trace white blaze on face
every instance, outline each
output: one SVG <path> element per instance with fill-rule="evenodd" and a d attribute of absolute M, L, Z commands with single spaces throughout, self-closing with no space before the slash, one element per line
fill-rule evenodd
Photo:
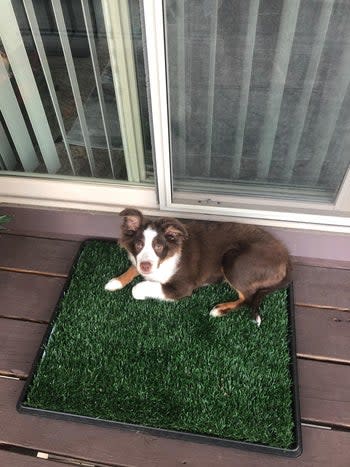
<path fill-rule="evenodd" d="M 144 247 L 136 256 L 135 264 L 139 272 L 149 281 L 159 282 L 162 284 L 166 284 L 175 273 L 178 267 L 178 263 L 180 258 L 180 254 L 176 253 L 160 262 L 160 259 L 154 250 L 152 244 L 154 239 L 158 234 L 158 232 L 148 227 L 144 232 Z M 151 263 L 151 267 L 149 273 L 142 272 L 140 265 L 143 262 L 147 262 Z"/>
<path fill-rule="evenodd" d="M 148 227 L 144 232 L 144 246 L 142 250 L 138 253 L 136 257 L 136 262 L 137 268 L 140 272 L 140 264 L 143 262 L 150 262 L 152 265 L 150 273 L 152 272 L 158 267 L 159 258 L 155 252 L 153 248 L 152 243 L 154 239 L 158 234 L 156 231 Z"/>

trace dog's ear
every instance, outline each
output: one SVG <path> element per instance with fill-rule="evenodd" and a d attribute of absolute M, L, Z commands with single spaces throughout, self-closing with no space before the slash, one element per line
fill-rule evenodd
<path fill-rule="evenodd" d="M 122 231 L 124 235 L 130 236 L 132 235 L 139 229 L 143 222 L 143 216 L 141 212 L 139 210 L 135 209 L 124 209 L 120 214 L 121 217 L 123 217 Z"/>
<path fill-rule="evenodd" d="M 181 222 L 176 219 L 171 218 L 167 218 L 160 221 L 162 230 L 167 240 L 171 242 L 177 242 L 184 239 L 188 238 L 188 233 L 186 228 Z"/>

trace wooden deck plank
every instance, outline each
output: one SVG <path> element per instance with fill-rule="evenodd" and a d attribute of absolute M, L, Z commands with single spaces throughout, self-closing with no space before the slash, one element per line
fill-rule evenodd
<path fill-rule="evenodd" d="M 0 282 L 2 286 L 0 290 L 0 316 L 27 320 L 49 322 L 58 298 L 64 286 L 66 279 L 62 278 L 41 276 L 31 274 L 0 271 Z M 349 338 L 350 314 L 329 309 L 320 309 L 296 306 L 297 347 L 298 353 L 309 357 L 321 359 L 334 359 L 350 363 L 350 343 Z"/>
<path fill-rule="evenodd" d="M 15 408 L 23 383 L 19 381 L 0 379 L 0 407 L 3 421 L 0 425 L 0 442 L 21 446 L 47 452 L 54 452 L 59 455 L 77 457 L 92 462 L 150 467 L 156 467 L 186 465 L 192 467 L 212 467 L 253 466 L 260 467 L 309 466 L 327 467 L 334 465 L 341 467 L 348 466 L 349 455 L 350 433 L 346 432 L 323 430 L 310 427 L 303 427 L 304 453 L 297 459 L 288 459 L 270 455 L 256 454 L 239 450 L 157 437 L 136 432 L 130 432 L 117 429 L 57 420 L 17 413 Z"/>
<path fill-rule="evenodd" d="M 2 234 L 0 237 L 0 268 L 8 268 L 23 271 L 34 271 L 42 273 L 47 273 L 52 275 L 65 276 L 69 273 L 72 263 L 80 247 L 80 242 L 57 240 L 9 235 Z"/>
<path fill-rule="evenodd" d="M 350 312 L 338 312 L 334 310 L 303 307 L 296 306 L 295 313 L 296 327 L 297 349 L 298 354 L 305 356 L 324 360 L 327 359 L 350 363 Z"/>
<path fill-rule="evenodd" d="M 24 273 L 18 273 L 0 270 L 0 316 L 4 317 L 47 322 L 49 321 L 55 306 L 66 282 L 65 278 L 50 277 Z"/>
<path fill-rule="evenodd" d="M 7 268 L 28 271 L 34 271 L 61 276 L 68 275 L 73 260 L 80 246 L 79 242 L 8 235 L 1 234 L 0 239 L 0 268 Z M 335 269 L 296 264 L 294 274 L 295 302 L 299 304 L 334 308 L 350 309 L 350 270 L 342 269 Z"/>
<path fill-rule="evenodd" d="M 0 316 L 4 317 L 46 322 L 50 320 L 52 313 L 66 281 L 64 278 L 48 277 L 22 273 L 16 273 L 5 271 L 0 271 Z M 350 324 L 350 314 L 327 309 L 320 309 L 296 306 L 297 349 L 299 354 L 320 359 L 333 359 L 350 363 L 350 342 L 349 338 Z"/>
<path fill-rule="evenodd" d="M 121 219 L 117 212 L 97 212 L 73 210 L 62 210 L 46 208 L 35 208 L 16 206 L 0 206 L 0 214 L 6 214 L 12 216 L 11 222 L 6 225 L 9 234 L 24 235 L 32 235 L 38 237 L 61 239 L 81 240 L 88 238 L 116 238 L 120 233 Z"/>
<path fill-rule="evenodd" d="M 30 371 L 36 354 L 38 350 L 47 326 L 43 324 L 24 322 L 10 319 L 0 318 L 0 374 L 5 375 L 11 375 L 22 378 L 27 377 Z"/>
<path fill-rule="evenodd" d="M 47 467 L 62 467 L 63 465 L 62 463 L 53 461 L 51 459 L 49 463 L 44 459 L 28 456 L 30 455 L 25 455 L 7 451 L 0 448 L 0 465 L 3 467 Z"/>
<path fill-rule="evenodd" d="M 118 214 L 119 208 L 112 212 L 85 211 L 76 209 L 64 209 L 45 207 L 22 206 L 5 203 L 0 205 L 0 214 L 9 214 L 14 217 L 8 227 L 10 233 L 26 235 L 43 236 L 49 238 L 70 238 L 74 239 L 91 238 L 115 238 L 119 236 L 121 220 Z M 265 227 L 279 237 L 288 247 L 292 255 L 297 255 L 305 258 L 325 260 L 329 263 L 335 261 L 350 269 L 350 251 L 348 247 L 349 240 L 347 235 L 330 232 L 314 232 L 305 230 Z M 159 216 L 170 215 L 159 212 Z M 224 215 L 221 220 L 227 221 Z M 187 217 L 193 217 L 189 213 Z"/>
<path fill-rule="evenodd" d="M 302 418 L 312 422 L 318 422 L 326 424 L 339 425 L 350 428 L 350 365 L 344 365 L 305 360 L 298 359 L 301 412 Z"/>
<path fill-rule="evenodd" d="M 306 265 L 296 264 L 294 268 L 293 278 L 294 282 L 294 287 L 295 303 L 301 305 L 321 306 L 331 308 L 338 308 L 350 310 L 350 270 L 336 269 L 321 267 L 317 267 Z"/>
<path fill-rule="evenodd" d="M 350 392 L 350 365 L 327 364 L 323 362 L 298 359 L 301 408 L 301 414 L 304 419 L 339 425 L 350 426 L 350 400 L 348 396 Z M 9 319 L 0 319 L 0 374 L 17 376 L 21 378 L 27 377 L 28 375 L 46 329 L 46 325 L 35 323 L 25 322 Z"/>

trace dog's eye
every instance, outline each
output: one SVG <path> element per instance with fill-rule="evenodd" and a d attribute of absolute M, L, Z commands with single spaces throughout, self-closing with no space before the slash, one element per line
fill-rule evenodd
<path fill-rule="evenodd" d="M 163 249 L 163 245 L 159 243 L 156 243 L 154 246 L 154 250 L 158 253 L 160 253 Z"/>
<path fill-rule="evenodd" d="M 143 248 L 143 244 L 142 241 L 136 241 L 134 245 L 136 250 L 139 251 Z"/>
<path fill-rule="evenodd" d="M 174 242 L 176 241 L 176 237 L 175 235 L 167 234 L 166 236 L 166 240 L 170 242 Z"/>

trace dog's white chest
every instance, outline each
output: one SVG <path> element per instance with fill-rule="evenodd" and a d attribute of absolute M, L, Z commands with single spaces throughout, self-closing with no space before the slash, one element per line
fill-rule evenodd
<path fill-rule="evenodd" d="M 155 271 L 145 277 L 148 280 L 158 282 L 164 284 L 168 282 L 175 273 L 177 271 L 179 259 L 180 259 L 180 255 L 177 253 L 170 257 L 164 260 Z"/>

